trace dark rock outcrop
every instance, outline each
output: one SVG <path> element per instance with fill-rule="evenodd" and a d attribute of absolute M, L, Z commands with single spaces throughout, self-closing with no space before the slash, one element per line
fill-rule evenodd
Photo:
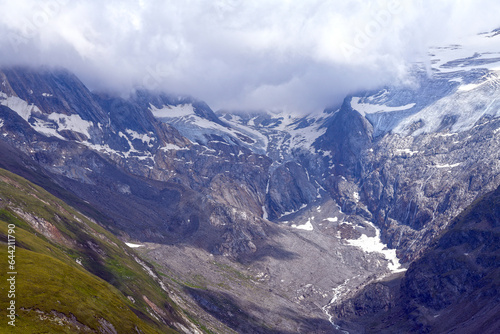
<path fill-rule="evenodd" d="M 474 203 L 455 219 L 446 233 L 436 240 L 431 248 L 419 259 L 411 264 L 404 277 L 388 281 L 371 284 L 337 307 L 336 313 L 341 324 L 347 328 L 352 328 L 352 333 L 482 333 L 497 333 L 500 329 L 500 252 L 500 187 Z"/>

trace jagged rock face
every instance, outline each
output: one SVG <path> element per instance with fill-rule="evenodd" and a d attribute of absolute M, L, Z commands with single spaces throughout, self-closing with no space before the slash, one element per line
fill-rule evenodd
<path fill-rule="evenodd" d="M 111 96 L 91 94 L 75 77 L 64 71 L 40 72 L 19 68 L 3 70 L 3 104 L 0 111 L 5 140 L 33 158 L 65 187 L 111 216 L 119 229 L 138 239 L 160 242 L 176 242 L 191 238 L 197 241 L 199 235 L 203 240 L 197 242 L 207 249 L 235 256 L 256 250 L 251 241 L 256 232 L 248 233 L 259 222 L 265 197 L 269 159 L 252 153 L 246 148 L 228 144 L 221 138 L 214 137 L 204 145 L 193 144 L 173 127 L 156 119 L 149 108 L 142 108 L 148 99 L 159 105 L 169 101 L 166 96 L 138 92 L 129 100 Z M 197 115 L 217 118 L 203 102 L 195 102 Z M 251 217 L 247 220 L 231 213 L 237 209 Z M 27 88 L 37 86 L 34 90 L 26 93 Z M 215 221 L 226 221 L 222 224 L 214 224 Z M 185 98 L 181 103 L 194 100 Z"/>
<path fill-rule="evenodd" d="M 480 332 L 494 332 L 500 330 L 500 322 L 497 316 L 489 319 L 487 312 L 498 308 L 500 296 L 500 188 L 498 188 L 458 217 L 451 225 L 449 231 L 442 236 L 432 250 L 424 254 L 422 258 L 411 265 L 401 287 L 402 301 L 408 314 L 414 314 L 417 324 L 424 328 L 437 328 L 456 327 L 455 331 L 464 333 L 478 331 L 482 328 L 487 331 Z M 457 326 L 453 323 L 466 314 L 475 314 L 475 321 Z M 435 320 L 426 320 L 425 315 L 429 313 L 436 314 Z M 447 319 L 447 314 L 454 314 L 452 319 Z"/>
<path fill-rule="evenodd" d="M 445 233 L 416 261 L 412 263 L 403 278 L 390 279 L 369 285 L 336 308 L 336 314 L 339 322 L 353 333 L 398 333 L 402 332 L 429 333 L 497 333 L 500 328 L 500 321 L 498 317 L 500 297 L 500 205 L 500 188 L 497 189 L 476 202 L 456 218 Z"/>
<path fill-rule="evenodd" d="M 288 162 L 274 170 L 269 179 L 268 199 L 269 215 L 269 219 L 276 219 L 286 212 L 295 212 L 301 209 L 304 203 L 311 203 L 317 198 L 317 189 L 311 183 L 307 172 L 303 166 L 295 162 Z"/>
<path fill-rule="evenodd" d="M 315 146 L 331 153 L 323 158 L 329 160 L 330 168 L 322 171 L 327 177 L 323 185 L 340 205 L 344 212 L 374 221 L 382 230 L 382 237 L 389 247 L 398 249 L 398 256 L 408 262 L 418 257 L 436 235 L 445 228 L 450 220 L 457 215 L 477 197 L 496 188 L 500 184 L 498 120 L 500 106 L 497 100 L 500 87 L 496 72 L 481 70 L 472 70 L 468 73 L 458 69 L 456 72 L 439 74 L 434 78 L 422 78 L 423 93 L 407 88 L 389 88 L 361 97 L 349 97 L 331 119 L 326 133 L 316 141 Z M 434 95 L 429 96 L 429 87 L 437 88 Z M 458 81 L 469 84 L 456 87 Z"/>
<path fill-rule="evenodd" d="M 397 248 L 400 257 L 409 260 L 416 258 L 440 231 L 444 229 L 449 221 L 458 214 L 477 197 L 493 189 L 500 184 L 498 156 L 499 148 L 498 130 L 500 123 L 497 119 L 482 118 L 473 129 L 453 134 L 430 133 L 415 137 L 396 134 L 388 134 L 371 142 L 367 140 L 362 143 L 357 151 L 358 158 L 346 159 L 353 162 L 350 167 L 343 170 L 347 164 L 329 174 L 324 185 L 346 213 L 372 220 L 382 228 L 382 237 L 391 248 Z M 365 138 L 369 138 L 370 131 L 366 131 Z M 360 177 L 353 177 L 357 172 Z M 356 125 L 351 130 L 356 131 Z"/>
<path fill-rule="evenodd" d="M 18 68 L 5 68 L 1 70 L 0 79 L 1 80 L 0 91 L 9 96 L 14 96 L 36 106 L 45 113 L 58 113 L 66 115 L 77 114 L 84 120 L 91 121 L 103 124 L 107 117 L 104 111 L 96 102 L 93 98 L 93 94 L 89 91 L 77 77 L 67 71 L 50 69 L 40 70 L 21 70 Z"/>
<path fill-rule="evenodd" d="M 374 283 L 364 288 L 362 293 L 353 298 L 346 301 L 336 308 L 335 313 L 338 318 L 351 318 L 362 317 L 389 311 L 395 307 L 395 301 L 398 296 L 397 293 L 397 289 L 390 285 L 381 283 Z"/>
<path fill-rule="evenodd" d="M 500 183 L 500 166 L 498 162 L 499 143 L 498 130 L 500 124 L 496 118 L 482 117 L 473 129 L 452 133 L 437 133 L 423 134 L 416 137 L 406 137 L 395 134 L 387 135 L 376 143 L 365 159 L 367 163 L 361 189 L 361 195 L 369 210 L 377 219 L 379 226 L 383 226 L 383 235 L 390 246 L 401 250 L 400 256 L 410 260 L 419 255 L 440 230 L 444 229 L 449 221 L 458 214 L 477 197 L 496 188 Z"/>
<path fill-rule="evenodd" d="M 369 147 L 372 140 L 373 127 L 367 120 L 358 113 L 353 110 L 349 103 L 348 97 L 338 112 L 331 117 L 330 123 L 325 134 L 315 144 L 315 148 L 326 150 L 331 152 L 332 158 L 330 161 L 334 166 L 336 175 L 350 176 L 352 178 L 359 179 L 361 175 L 363 166 L 361 165 L 362 153 Z"/>

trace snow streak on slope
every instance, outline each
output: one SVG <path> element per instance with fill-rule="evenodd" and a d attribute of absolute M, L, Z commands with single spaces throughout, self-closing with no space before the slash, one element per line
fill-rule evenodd
<path fill-rule="evenodd" d="M 144 245 L 137 244 L 131 243 L 129 243 L 125 242 L 126 245 L 131 248 L 135 248 L 144 247 Z"/>
<path fill-rule="evenodd" d="M 50 137 L 54 137 L 58 138 L 62 140 L 66 140 L 65 138 L 60 135 L 57 131 L 57 130 L 52 123 L 41 120 L 37 118 L 36 117 L 32 125 L 30 122 L 31 127 L 36 131 L 42 134 Z"/>
<path fill-rule="evenodd" d="M 148 145 L 148 147 L 153 147 L 153 142 L 157 139 L 151 136 L 155 134 L 151 132 L 148 134 L 140 134 L 137 132 L 130 129 L 126 129 L 125 131 L 132 139 L 133 140 L 137 139 Z"/>
<path fill-rule="evenodd" d="M 380 112 L 387 112 L 407 110 L 413 108 L 417 103 L 413 103 L 402 106 L 397 107 L 393 107 L 382 104 L 380 105 L 376 104 L 362 103 L 360 102 L 361 98 L 359 97 L 353 97 L 351 101 L 351 107 L 362 115 L 364 116 L 368 114 Z"/>
<path fill-rule="evenodd" d="M 40 110 L 35 105 L 29 104 L 25 101 L 17 97 L 13 96 L 8 96 L 4 93 L 0 92 L 0 103 L 16 112 L 20 116 L 25 120 L 28 121 L 33 111 L 40 112 Z"/>
<path fill-rule="evenodd" d="M 167 143 L 165 146 L 158 148 L 163 151 L 168 151 L 172 150 L 176 151 L 183 150 L 189 150 L 188 148 L 182 147 L 179 146 L 175 144 Z"/>
<path fill-rule="evenodd" d="M 38 107 L 23 100 L 15 96 L 8 96 L 4 93 L 0 92 L 0 103 L 16 112 L 21 117 L 26 121 L 38 132 L 48 136 L 56 137 L 60 139 L 66 139 L 60 135 L 60 131 L 68 130 L 80 133 L 90 138 L 89 129 L 93 124 L 90 122 L 83 120 L 78 114 L 68 115 L 53 113 L 49 114 L 46 121 L 32 114 L 40 116 L 43 114 Z"/>

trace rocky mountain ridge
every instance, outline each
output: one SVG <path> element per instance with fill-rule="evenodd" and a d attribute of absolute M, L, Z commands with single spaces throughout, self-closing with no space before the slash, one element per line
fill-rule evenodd
<path fill-rule="evenodd" d="M 255 275 L 268 275 L 267 284 L 276 298 L 286 293 L 288 302 L 312 309 L 311 318 L 328 318 L 344 294 L 369 283 L 378 277 L 405 270 L 401 265 L 417 259 L 448 226 L 449 222 L 476 199 L 500 186 L 498 72 L 498 51 L 490 49 L 499 36 L 481 35 L 473 37 L 472 49 L 466 45 L 433 49 L 431 73 L 422 66 L 415 66 L 412 85 L 393 86 L 349 96 L 338 106 L 311 115 L 263 112 L 213 112 L 208 105 L 192 98 L 138 90 L 127 98 L 89 91 L 75 76 L 63 70 L 19 68 L 3 68 L 0 74 L 0 138 L 7 152 L 19 152 L 63 189 L 94 207 L 105 216 L 107 227 L 127 240 L 160 245 L 165 253 L 181 245 L 201 254 L 228 257 L 235 265 L 246 264 Z M 280 326 L 291 332 L 300 321 L 296 319 Z M 326 277 L 317 277 L 318 266 L 324 266 Z M 223 289 L 213 286 L 215 296 L 222 296 Z M 274 322 L 278 316 L 271 312 L 269 323 Z M 183 265 L 166 261 L 165 266 Z M 186 275 L 179 267 L 178 275 Z"/>
<path fill-rule="evenodd" d="M 500 187 L 479 199 L 452 221 L 447 231 L 441 235 L 419 259 L 412 263 L 404 277 L 392 278 L 369 285 L 364 289 L 356 293 L 336 308 L 337 319 L 353 333 L 398 333 L 402 332 L 415 333 L 497 333 L 500 327 L 499 315 L 499 245 L 500 237 L 498 225 L 500 215 L 499 208 Z"/>

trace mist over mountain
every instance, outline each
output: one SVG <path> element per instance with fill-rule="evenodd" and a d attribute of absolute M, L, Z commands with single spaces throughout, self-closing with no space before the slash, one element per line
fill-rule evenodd
<path fill-rule="evenodd" d="M 49 1 L 45 3 L 29 0 L 14 2 L 0 1 L 4 14 L 0 20 L 0 65 L 43 65 L 64 67 L 76 74 L 91 90 L 109 90 L 127 95 L 136 87 L 193 95 L 207 102 L 215 109 L 272 109 L 308 112 L 321 110 L 326 106 L 339 104 L 346 94 L 398 82 L 413 83 L 411 66 L 417 61 L 429 64 L 428 47 L 436 45 L 445 45 L 472 34 L 491 30 L 499 25 L 496 15 L 500 5 L 492 0 L 462 1 L 459 6 L 453 1 L 423 1 L 412 3 L 398 0 L 376 1 L 336 1 L 278 2 L 221 0 L 212 2 L 196 1 L 187 6 L 173 1 L 126 1 L 102 3 L 97 1 Z"/>

